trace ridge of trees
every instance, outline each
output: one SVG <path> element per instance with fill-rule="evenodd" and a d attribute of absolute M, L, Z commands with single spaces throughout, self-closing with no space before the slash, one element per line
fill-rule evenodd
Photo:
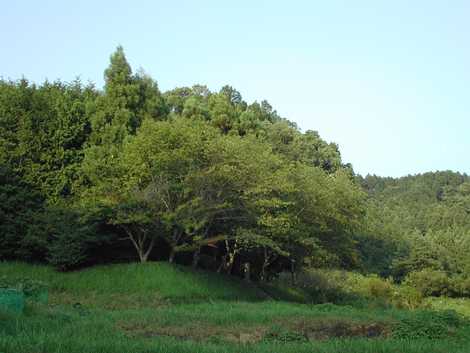
<path fill-rule="evenodd" d="M 338 146 L 323 140 L 316 131 L 301 132 L 295 124 L 280 116 L 267 101 L 247 103 L 233 86 L 225 86 L 216 93 L 201 85 L 161 92 L 156 82 L 142 71 L 133 73 L 122 48 L 117 47 L 104 74 L 106 84 L 102 90 L 79 81 L 33 84 L 24 79 L 17 81 L 0 80 L 0 258 L 48 262 L 63 270 L 104 262 L 164 259 L 237 275 L 249 271 L 253 279 L 268 280 L 281 271 L 298 271 L 305 267 L 341 267 L 392 276 L 397 280 L 419 281 L 423 276 L 445 278 L 448 291 L 458 295 L 470 295 L 468 251 L 470 247 L 470 178 L 463 173 L 437 172 L 397 179 L 355 175 L 351 165 L 343 163 Z"/>
<path fill-rule="evenodd" d="M 143 72 L 133 73 L 122 48 L 118 47 L 111 57 L 109 66 L 105 71 L 105 85 L 102 91 L 91 85 L 84 86 L 78 80 L 71 83 L 47 82 L 39 86 L 25 81 L 0 81 L 0 160 L 5 181 L 1 195 L 9 200 L 2 207 L 2 231 L 0 256 L 5 259 L 22 259 L 32 261 L 49 261 L 62 270 L 98 262 L 137 258 L 141 261 L 159 258 L 191 262 L 194 267 L 204 261 L 217 270 L 238 273 L 249 263 L 254 277 L 265 279 L 281 269 L 312 262 L 321 263 L 325 257 L 349 266 L 355 265 L 357 255 L 350 237 L 360 224 L 363 213 L 364 194 L 354 181 L 352 168 L 342 164 L 338 146 L 325 142 L 314 130 L 303 133 L 292 123 L 278 115 L 267 101 L 248 104 L 234 88 L 225 85 L 219 92 L 212 92 L 204 86 L 184 87 L 161 93 L 156 82 Z M 14 208 L 27 202 L 35 206 Z"/>

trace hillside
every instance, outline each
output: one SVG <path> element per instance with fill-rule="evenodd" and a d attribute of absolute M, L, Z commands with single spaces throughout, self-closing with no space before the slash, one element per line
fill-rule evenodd
<path fill-rule="evenodd" d="M 141 71 L 133 72 L 121 46 L 110 57 L 109 66 L 104 70 L 105 84 L 102 90 L 76 81 L 68 83 L 58 81 L 33 84 L 24 79 L 17 81 L 0 80 L 0 259 L 47 263 L 63 271 L 116 262 L 164 260 L 239 276 L 249 275 L 256 280 L 267 281 L 283 270 L 300 270 L 304 263 L 328 261 L 336 265 L 351 268 L 358 265 L 355 246 L 351 236 L 362 226 L 365 205 L 363 192 L 354 180 L 352 166 L 343 163 L 337 144 L 324 141 L 317 131 L 302 131 L 292 121 L 280 116 L 266 100 L 247 102 L 236 89 L 228 85 L 215 92 L 200 84 L 161 92 L 156 81 Z"/>
<path fill-rule="evenodd" d="M 364 236 L 358 238 L 365 265 L 368 271 L 374 271 L 386 276 L 392 275 L 398 280 L 402 280 L 407 276 L 414 276 L 413 280 L 421 286 L 436 281 L 429 285 L 429 291 L 436 295 L 442 294 L 456 296 L 465 296 L 470 294 L 467 281 L 470 265 L 468 254 L 470 247 L 470 177 L 465 174 L 446 172 L 433 172 L 400 178 L 385 178 L 374 176 L 358 177 L 358 181 L 368 194 L 368 214 Z"/>
<path fill-rule="evenodd" d="M 60 273 L 49 267 L 39 265 L 35 266 L 19 263 L 2 263 L 0 267 L 0 277 L 6 276 L 12 280 L 26 278 L 37 280 L 48 284 L 52 304 L 69 304 L 80 303 L 87 306 L 113 308 L 118 308 L 123 305 L 133 307 L 137 307 L 164 304 L 168 302 L 205 302 L 213 300 L 252 301 L 265 299 L 266 295 L 254 286 L 234 278 L 203 271 L 194 271 L 185 267 L 163 263 L 106 265 L 69 273 Z"/>
<path fill-rule="evenodd" d="M 316 130 L 303 131 L 294 123 L 283 117 L 265 100 L 247 102 L 235 88 L 227 85 L 215 92 L 199 84 L 161 92 L 156 81 L 141 71 L 133 72 L 121 46 L 110 57 L 109 66 L 104 70 L 105 84 L 102 90 L 79 81 L 32 84 L 25 79 L 17 81 L 0 80 L 0 260 L 49 264 L 62 271 L 76 270 L 103 264 L 136 261 L 165 261 L 268 283 L 285 271 L 295 275 L 313 268 L 339 268 L 391 276 L 398 282 L 407 281 L 426 294 L 470 297 L 470 265 L 467 254 L 470 249 L 470 181 L 468 175 L 451 172 L 432 172 L 398 179 L 356 175 L 352 166 L 343 161 L 338 146 L 324 141 Z M 426 288 L 425 282 L 437 284 Z"/>
<path fill-rule="evenodd" d="M 389 210 L 389 222 L 392 217 L 400 218 L 400 222 L 392 225 L 399 231 L 410 232 L 416 230 L 423 234 L 430 231 L 445 229 L 451 227 L 463 227 L 470 228 L 470 221 L 468 217 L 469 207 L 468 195 L 470 188 L 470 179 L 469 175 L 446 171 L 432 172 L 399 178 L 387 178 L 369 175 L 363 178 L 359 178 L 359 182 L 367 192 L 371 200 L 382 208 Z"/>

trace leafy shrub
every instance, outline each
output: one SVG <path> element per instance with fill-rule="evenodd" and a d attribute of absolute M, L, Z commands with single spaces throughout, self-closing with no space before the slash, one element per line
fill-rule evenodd
<path fill-rule="evenodd" d="M 264 291 L 274 298 L 284 300 L 298 302 L 319 304 L 326 303 L 345 303 L 357 299 L 355 295 L 351 295 L 340 288 L 334 278 L 330 278 L 320 270 L 306 270 L 297 274 L 296 278 L 295 285 L 292 284 L 292 277 L 290 273 L 282 272 L 278 276 L 273 282 L 265 284 L 260 284 Z"/>
<path fill-rule="evenodd" d="M 402 320 L 396 325 L 393 331 L 393 335 L 395 338 L 406 339 L 415 339 L 419 338 L 438 339 L 447 337 L 461 325 L 462 321 L 458 314 L 454 311 L 450 310 L 439 312 L 425 310 L 415 311 L 413 316 Z"/>
<path fill-rule="evenodd" d="M 299 288 L 293 287 L 289 285 L 285 285 L 284 282 L 276 281 L 272 283 L 268 283 L 262 282 L 257 285 L 271 298 L 277 300 L 287 301 L 292 302 L 305 303 L 310 301 L 309 296 L 304 291 Z"/>
<path fill-rule="evenodd" d="M 406 285 L 402 285 L 397 287 L 397 289 L 394 293 L 392 301 L 393 306 L 400 308 L 411 309 L 415 309 L 421 306 L 423 302 L 423 296 L 420 291 L 413 287 Z"/>
<path fill-rule="evenodd" d="M 358 307 L 369 307 L 374 306 L 383 307 L 387 307 L 391 306 L 400 308 L 415 309 L 419 307 L 423 301 L 423 296 L 420 291 L 413 287 L 408 285 L 397 285 L 390 279 L 385 279 L 375 275 L 363 275 L 359 273 L 334 270 L 308 270 L 299 274 L 297 280 L 296 287 L 291 287 L 290 274 L 281 274 L 277 280 L 272 284 L 269 293 L 272 293 L 274 289 L 279 290 L 282 288 L 283 295 L 275 296 L 286 300 L 292 300 L 286 297 L 291 297 L 296 301 L 308 301 L 319 304 L 323 303 L 348 304 Z"/>
<path fill-rule="evenodd" d="M 412 309 L 416 309 L 422 304 L 423 298 L 422 294 L 416 289 L 407 285 L 394 285 L 391 279 L 384 279 L 374 275 L 369 277 L 364 277 L 364 287 L 363 294 L 368 298 L 377 300 L 388 306 L 392 306 L 400 308 Z"/>
<path fill-rule="evenodd" d="M 378 306 L 382 307 L 391 306 L 402 308 L 414 309 L 420 306 L 424 298 L 419 291 L 411 286 L 394 284 L 391 279 L 382 278 L 376 275 L 363 275 L 359 273 L 352 272 L 329 270 L 331 271 L 323 271 L 323 276 L 328 278 L 329 282 L 334 284 L 342 297 L 342 303 L 352 303 L 356 306 Z"/>
<path fill-rule="evenodd" d="M 452 292 L 451 294 L 452 296 L 461 297 L 470 297 L 470 278 L 467 278 L 469 277 L 462 275 L 458 275 L 460 276 L 455 276 L 451 278 L 450 279 Z"/>
<path fill-rule="evenodd" d="M 107 234 L 98 231 L 96 215 L 93 210 L 74 209 L 63 207 L 48 208 L 46 221 L 49 231 L 48 254 L 47 259 L 53 266 L 59 270 L 64 271 L 76 268 L 82 265 L 88 261 L 90 250 L 98 247 L 102 244 L 108 241 Z"/>
<path fill-rule="evenodd" d="M 42 260 L 46 252 L 45 247 L 45 243 L 41 233 L 37 231 L 36 225 L 43 215 L 43 199 L 35 189 L 17 176 L 15 172 L 2 164 L 0 167 L 0 259 L 12 260 L 16 259 L 29 260 Z"/>
<path fill-rule="evenodd" d="M 345 293 L 343 293 L 341 289 L 335 282 L 331 280 L 324 274 L 318 271 L 305 271 L 297 275 L 297 286 L 303 290 L 313 302 L 318 303 L 328 303 L 326 302 L 336 303 L 345 299 Z"/>
<path fill-rule="evenodd" d="M 383 299 L 387 300 L 393 297 L 394 289 L 392 283 L 388 280 L 380 278 L 376 276 L 372 276 L 370 277 L 366 277 L 364 281 L 365 285 L 365 291 L 367 296 L 378 299 Z"/>
<path fill-rule="evenodd" d="M 405 279 L 404 284 L 411 286 L 415 288 L 424 296 L 433 296 L 450 295 L 453 293 L 451 281 L 447 274 L 443 271 L 434 270 L 430 269 L 422 269 L 424 270 L 410 272 Z"/>

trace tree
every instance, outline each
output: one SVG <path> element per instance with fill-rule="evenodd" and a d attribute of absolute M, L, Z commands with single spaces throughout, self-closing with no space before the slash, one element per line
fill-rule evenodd
<path fill-rule="evenodd" d="M 46 253 L 46 241 L 42 235 L 36 233 L 35 221 L 40 220 L 43 213 L 43 199 L 37 191 L 19 178 L 10 170 L 3 166 L 0 167 L 0 258 L 5 259 L 22 259 L 26 260 L 37 259 L 43 259 Z"/>
<path fill-rule="evenodd" d="M 130 240 L 136 251 L 141 262 L 147 261 L 155 245 L 156 240 L 158 236 L 159 226 L 161 226 L 161 220 L 154 214 L 159 211 L 154 206 L 150 190 L 133 190 L 125 194 L 113 206 L 109 220 L 110 223 L 117 226 L 123 230 L 128 240 Z"/>
<path fill-rule="evenodd" d="M 194 195 L 187 191 L 186 180 L 192 172 L 197 170 L 203 161 L 203 144 L 217 132 L 205 128 L 199 123 L 183 120 L 172 122 L 156 122 L 146 119 L 135 137 L 128 139 L 123 146 L 123 150 L 116 164 L 116 175 L 111 179 L 104 180 L 93 192 L 98 196 L 100 201 L 112 210 L 109 222 L 123 229 L 139 254 L 141 261 L 146 261 L 153 248 L 156 238 L 160 237 L 166 241 L 171 248 L 170 261 L 173 261 L 175 253 L 190 242 L 195 230 L 199 230 L 199 226 L 194 221 L 193 207 L 195 203 Z"/>
<path fill-rule="evenodd" d="M 141 72 L 136 75 L 132 75 L 132 70 L 126 58 L 122 47 L 118 47 L 115 52 L 111 55 L 109 67 L 105 70 L 105 82 L 104 93 L 98 97 L 95 104 L 88 109 L 91 116 L 91 133 L 85 153 L 85 159 L 83 163 L 83 170 L 87 180 L 91 183 L 99 184 L 99 179 L 112 177 L 116 172 L 118 156 L 121 152 L 123 143 L 127 137 L 134 135 L 145 119 L 161 120 L 165 118 L 168 110 L 155 82 L 148 76 Z"/>
<path fill-rule="evenodd" d="M 95 100 L 96 92 L 92 86 L 83 87 L 81 83 L 77 80 L 69 84 L 45 82 L 41 87 L 31 85 L 25 80 L 18 82 L 0 82 L 0 160 L 16 173 L 26 182 L 33 186 L 46 198 L 51 202 L 57 202 L 60 198 L 72 196 L 79 177 L 79 170 L 83 155 L 83 147 L 89 133 L 89 122 L 85 107 Z"/>

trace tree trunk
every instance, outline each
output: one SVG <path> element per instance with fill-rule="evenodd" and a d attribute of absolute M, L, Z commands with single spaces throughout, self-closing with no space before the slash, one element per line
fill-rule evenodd
<path fill-rule="evenodd" d="M 172 248 L 170 252 L 169 258 L 168 262 L 169 260 L 169 263 L 173 263 L 174 262 L 174 258 L 176 254 L 175 250 Z"/>
<path fill-rule="evenodd" d="M 197 268 L 199 262 L 200 256 L 200 255 L 201 247 L 197 248 L 193 255 L 192 268 L 195 269 Z"/>
<path fill-rule="evenodd" d="M 269 265 L 269 257 L 266 248 L 264 248 L 264 260 L 263 262 L 260 276 L 260 280 L 264 282 L 266 279 L 266 270 Z"/>
<path fill-rule="evenodd" d="M 228 257 L 228 261 L 227 261 L 225 266 L 226 272 L 227 274 L 231 274 L 232 270 L 235 260 L 235 258 L 238 252 L 237 241 L 236 239 L 232 250 L 231 251 L 230 246 L 228 240 L 225 241 L 227 252 L 225 259 L 226 258 Z"/>
<path fill-rule="evenodd" d="M 175 258 L 176 252 L 175 248 L 178 246 L 182 233 L 178 228 L 174 228 L 173 230 L 173 234 L 172 238 L 170 242 L 171 249 L 169 257 L 169 263 L 173 263 Z"/>
<path fill-rule="evenodd" d="M 227 255 L 224 255 L 221 260 L 221 262 L 217 270 L 217 273 L 221 273 L 222 271 L 222 270 L 226 268 L 227 260 Z"/>
<path fill-rule="evenodd" d="M 226 273 L 231 275 L 233 267 L 235 258 L 235 254 L 229 254 L 229 259 L 226 265 Z"/>
<path fill-rule="evenodd" d="M 291 281 L 293 286 L 295 286 L 297 281 L 296 275 L 295 260 L 291 260 Z"/>
<path fill-rule="evenodd" d="M 266 267 L 267 267 L 265 263 L 263 263 L 260 276 L 260 280 L 263 282 L 267 281 L 266 280 Z"/>
<path fill-rule="evenodd" d="M 251 276 L 250 273 L 250 262 L 249 264 L 248 262 L 244 264 L 244 279 L 246 282 L 250 282 L 251 278 L 249 277 Z"/>
<path fill-rule="evenodd" d="M 154 247 L 155 243 L 155 237 L 154 237 L 151 239 L 146 251 L 142 254 L 141 259 L 141 261 L 142 263 L 147 262 L 149 256 Z M 145 246 L 144 244 L 143 242 L 143 246 Z M 143 248 L 142 250 L 144 250 Z"/>
<path fill-rule="evenodd" d="M 147 261 L 150 254 L 155 244 L 155 237 L 152 237 L 146 248 L 146 244 L 148 240 L 148 233 L 143 230 L 141 235 L 137 232 L 132 232 L 128 227 L 122 227 L 128 235 L 129 240 L 131 241 L 135 248 L 138 254 L 140 262 L 143 263 Z"/>

